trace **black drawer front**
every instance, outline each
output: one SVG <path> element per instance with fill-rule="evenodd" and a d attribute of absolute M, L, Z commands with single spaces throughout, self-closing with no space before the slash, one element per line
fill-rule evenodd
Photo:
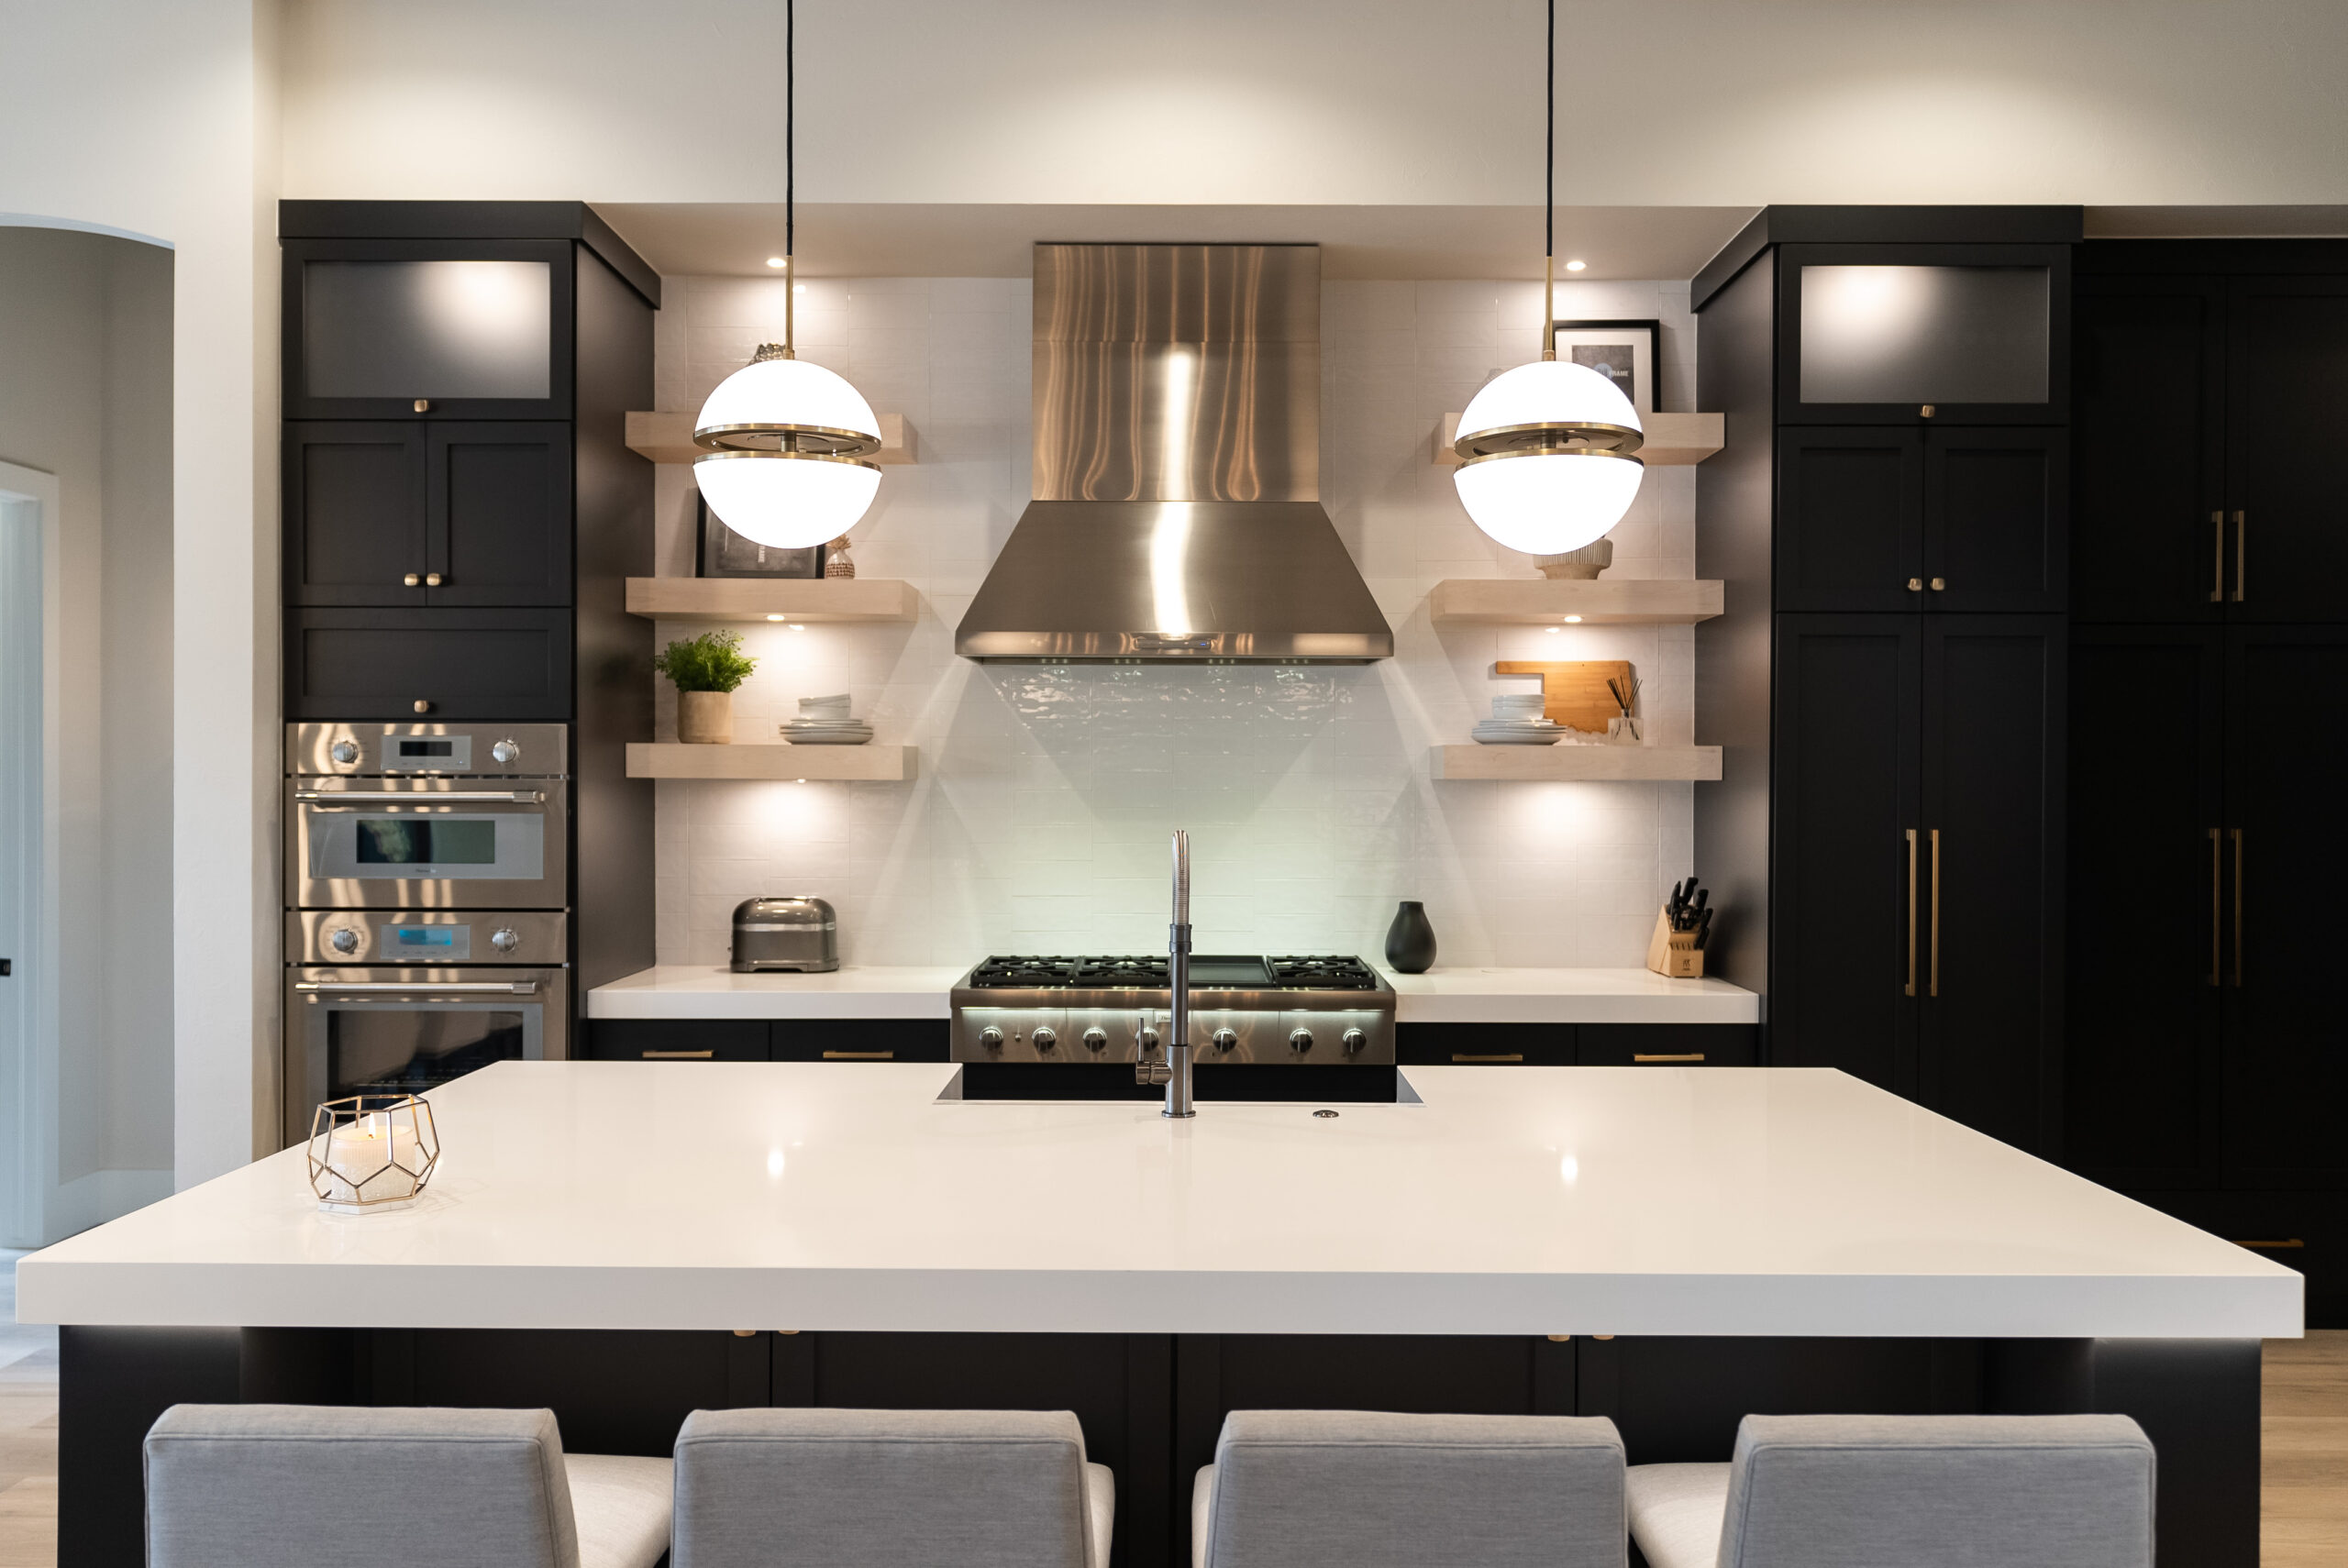
<path fill-rule="evenodd" d="M 1582 1066 L 1753 1066 L 1757 1059 L 1757 1026 L 1722 1024 L 1585 1024 L 1578 1026 L 1578 1063 Z"/>
<path fill-rule="evenodd" d="M 768 1061 L 769 1024 L 763 1020 L 594 1020 L 588 1032 L 590 1057 L 600 1060 L 643 1060 L 762 1062 Z"/>
<path fill-rule="evenodd" d="M 286 716 L 294 719 L 414 719 L 568 721 L 571 703 L 571 634 L 570 612 L 562 610 L 309 610 L 289 613 L 286 624 Z"/>
<path fill-rule="evenodd" d="M 947 1062 L 949 1058 L 950 1025 L 947 1020 L 780 1020 L 772 1021 L 770 1038 L 771 1059 L 778 1062 L 840 1061 Z"/>
<path fill-rule="evenodd" d="M 1397 1024 L 1397 1058 L 1401 1065 L 1575 1066 L 1577 1025 L 1564 1024 L 1421 1023 Z"/>

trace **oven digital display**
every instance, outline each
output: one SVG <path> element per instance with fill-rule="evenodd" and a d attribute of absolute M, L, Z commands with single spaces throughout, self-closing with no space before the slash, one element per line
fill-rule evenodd
<path fill-rule="evenodd" d="M 356 859 L 361 865 L 431 866 L 436 865 L 491 865 L 496 857 L 494 820 L 438 820 L 422 817 L 361 818 L 357 823 Z"/>
<path fill-rule="evenodd" d="M 399 756 L 405 757 L 449 757 L 454 755 L 454 744 L 448 740 L 420 740 L 402 739 L 397 744 Z"/>
<path fill-rule="evenodd" d="M 393 923 L 382 926 L 378 962 L 420 961 L 436 965 L 471 960 L 471 924 L 454 923 L 423 925 Z"/>
<path fill-rule="evenodd" d="M 450 928 L 415 927 L 393 927 L 397 939 L 401 944 L 413 947 L 450 947 L 454 945 L 454 933 Z"/>

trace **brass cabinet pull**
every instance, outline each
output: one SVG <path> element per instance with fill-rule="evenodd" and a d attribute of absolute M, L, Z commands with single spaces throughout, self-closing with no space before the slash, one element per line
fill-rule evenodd
<path fill-rule="evenodd" d="M 2208 983 L 2213 988 L 2221 985 L 2222 906 L 2222 850 L 2221 829 L 2213 826 L 2208 830 L 2210 856 L 2210 966 Z"/>
<path fill-rule="evenodd" d="M 1940 938 L 1941 876 L 1941 830 L 1930 830 L 1932 888 L 1930 915 L 1929 995 L 1936 998 L 1938 993 Z"/>
<path fill-rule="evenodd" d="M 1904 830 L 1907 856 L 1907 968 L 1903 995 L 1913 998 L 1916 994 L 1917 952 L 1917 900 L 1918 834 L 1916 829 Z"/>
<path fill-rule="evenodd" d="M 848 1051 L 825 1050 L 822 1055 L 824 1060 L 893 1060 L 893 1050 L 875 1051 Z"/>
<path fill-rule="evenodd" d="M 645 1050 L 640 1053 L 642 1059 L 650 1060 L 705 1060 L 714 1058 L 714 1050 L 709 1049 L 694 1050 Z"/>
<path fill-rule="evenodd" d="M 2258 1250 L 2303 1250 L 2306 1244 L 2303 1239 L 2294 1237 L 2281 1240 L 2236 1240 L 2233 1244 L 2248 1249 Z"/>
<path fill-rule="evenodd" d="M 2243 936 L 2244 832 L 2238 827 L 2231 830 L 2234 858 L 2233 894 L 2233 953 L 2232 985 L 2238 988 L 2243 985 Z"/>
<path fill-rule="evenodd" d="M 1907 591 L 1912 592 L 1922 592 L 1924 587 L 1923 580 L 1917 577 L 1912 577 L 1907 580 Z"/>
<path fill-rule="evenodd" d="M 2243 602 L 2246 591 L 2246 531 L 2247 514 L 2245 510 L 2235 510 L 2234 516 L 2236 547 L 2235 577 L 2232 598 L 2236 602 Z"/>
<path fill-rule="evenodd" d="M 425 577 L 425 585 L 428 587 L 435 587 L 443 586 L 445 580 L 443 574 L 437 572 L 427 572 Z"/>
<path fill-rule="evenodd" d="M 1523 1054 L 1473 1054 L 1453 1053 L 1450 1059 L 1455 1063 L 1522 1063 L 1524 1059 Z"/>
<path fill-rule="evenodd" d="M 2210 602 L 2221 602 L 2224 597 L 2224 551 L 2225 535 L 2224 513 L 2221 510 L 2210 513 L 2214 536 L 2213 570 L 2212 587 L 2209 594 Z"/>
<path fill-rule="evenodd" d="M 1929 586 L 1935 592 L 1944 591 L 1946 588 L 1946 581 L 1944 578 L 1936 576 L 1931 579 Z"/>
<path fill-rule="evenodd" d="M 414 572 L 405 573 L 403 580 L 404 585 L 411 588 L 420 586 L 420 579 L 418 574 Z"/>
<path fill-rule="evenodd" d="M 1701 1063 L 1706 1059 L 1705 1054 L 1700 1052 L 1680 1054 L 1634 1054 L 1633 1060 L 1636 1064 Z"/>

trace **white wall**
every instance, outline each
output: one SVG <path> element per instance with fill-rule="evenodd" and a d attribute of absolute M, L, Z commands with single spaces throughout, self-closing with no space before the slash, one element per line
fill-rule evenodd
<path fill-rule="evenodd" d="M 1533 690 L 1531 680 L 1491 677 L 1496 658 L 1631 658 L 1661 733 L 1685 741 L 1692 727 L 1692 634 L 1686 628 L 1433 629 L 1424 602 L 1442 577 L 1536 576 L 1530 558 L 1496 547 L 1469 524 L 1431 452 L 1435 421 L 1537 343 L 1538 284 L 1329 282 L 1324 291 L 1323 500 L 1398 634 L 1398 657 L 1360 668 L 980 667 L 951 654 L 953 629 L 1029 496 L 1030 291 L 1024 280 L 812 281 L 799 315 L 802 355 L 847 374 L 878 408 L 904 414 L 916 431 L 920 463 L 886 469 L 879 502 L 853 535 L 859 573 L 914 580 L 925 601 L 914 627 L 748 627 L 759 669 L 737 695 L 737 739 L 770 738 L 801 697 L 847 690 L 883 742 L 919 745 L 922 778 L 906 785 L 663 781 L 659 787 L 659 950 L 662 963 L 725 963 L 734 904 L 760 894 L 814 893 L 840 909 L 843 957 L 860 964 L 967 964 L 990 952 L 1153 950 L 1163 942 L 1165 837 L 1177 825 L 1192 830 L 1201 944 L 1211 951 L 1379 951 L 1397 899 L 1425 900 L 1446 964 L 1637 965 L 1666 884 L 1692 868 L 1690 784 L 1492 786 L 1432 780 L 1429 747 L 1461 741 L 1495 691 Z M 670 279 L 656 328 L 656 394 L 662 408 L 690 409 L 781 326 L 780 280 Z M 1633 515 L 1616 530 L 1616 577 L 1693 577 L 1693 469 L 1652 469 Z M 1694 376 L 1686 283 L 1564 286 L 1561 315 L 1665 322 L 1666 406 L 1685 408 Z M 659 472 L 659 571 L 692 574 L 692 498 L 689 469 Z M 674 690 L 655 679 L 660 734 L 673 735 Z M 705 629 L 663 622 L 659 641 Z"/>
<path fill-rule="evenodd" d="M 172 772 L 173 925 L 204 937 L 180 946 L 173 961 L 172 1158 L 183 1184 L 228 1170 L 275 1141 L 276 928 L 276 249 L 272 237 L 276 153 L 276 0 L 114 0 L 66 6 L 39 0 L 0 0 L 7 82 L 0 95 L 0 212 L 11 222 L 62 220 L 159 238 L 174 248 L 171 419 L 175 576 L 171 631 L 173 675 L 169 734 L 150 737 L 150 764 Z"/>
<path fill-rule="evenodd" d="M 2338 83 L 2348 74 L 2348 6 L 2320 0 L 1647 0 L 1637 6 L 1569 0 L 1561 6 L 1561 199 L 1569 204 L 1697 204 L 1803 202 L 2329 203 L 2348 199 L 2348 119 L 2337 112 Z M 1529 0 L 1029 0 L 985 5 L 863 0 L 855 6 L 800 6 L 800 196 L 811 202 L 1481 204 L 1537 202 L 1542 6 Z M 780 200 L 781 7 L 706 0 L 300 0 L 288 13 L 285 189 L 301 196 L 573 197 L 615 201 Z"/>
<path fill-rule="evenodd" d="M 11 1099 L 8 1131 L 40 1149 L 28 1191 L 17 1193 L 9 1244 L 41 1244 L 168 1193 L 172 1172 L 172 776 L 161 754 L 171 734 L 172 591 L 171 477 L 172 253 L 161 247 L 92 233 L 0 226 L 0 458 L 56 478 L 59 513 L 47 522 L 45 662 L 51 667 L 45 790 L 54 845 L 55 918 L 39 964 L 20 964 L 12 986 L 55 986 L 54 1033 L 30 1043 L 42 1058 L 33 1109 Z"/>

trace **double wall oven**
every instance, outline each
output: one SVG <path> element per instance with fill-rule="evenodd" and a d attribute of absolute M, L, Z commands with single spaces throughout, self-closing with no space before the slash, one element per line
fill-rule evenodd
<path fill-rule="evenodd" d="M 419 1092 L 497 1060 L 558 1058 L 568 1055 L 570 849 L 568 728 L 556 724 L 301 723 L 288 727 L 285 878 L 287 979 L 284 1041 L 285 1129 L 289 1142 L 306 1135 L 317 1102 L 363 1093 Z"/>

